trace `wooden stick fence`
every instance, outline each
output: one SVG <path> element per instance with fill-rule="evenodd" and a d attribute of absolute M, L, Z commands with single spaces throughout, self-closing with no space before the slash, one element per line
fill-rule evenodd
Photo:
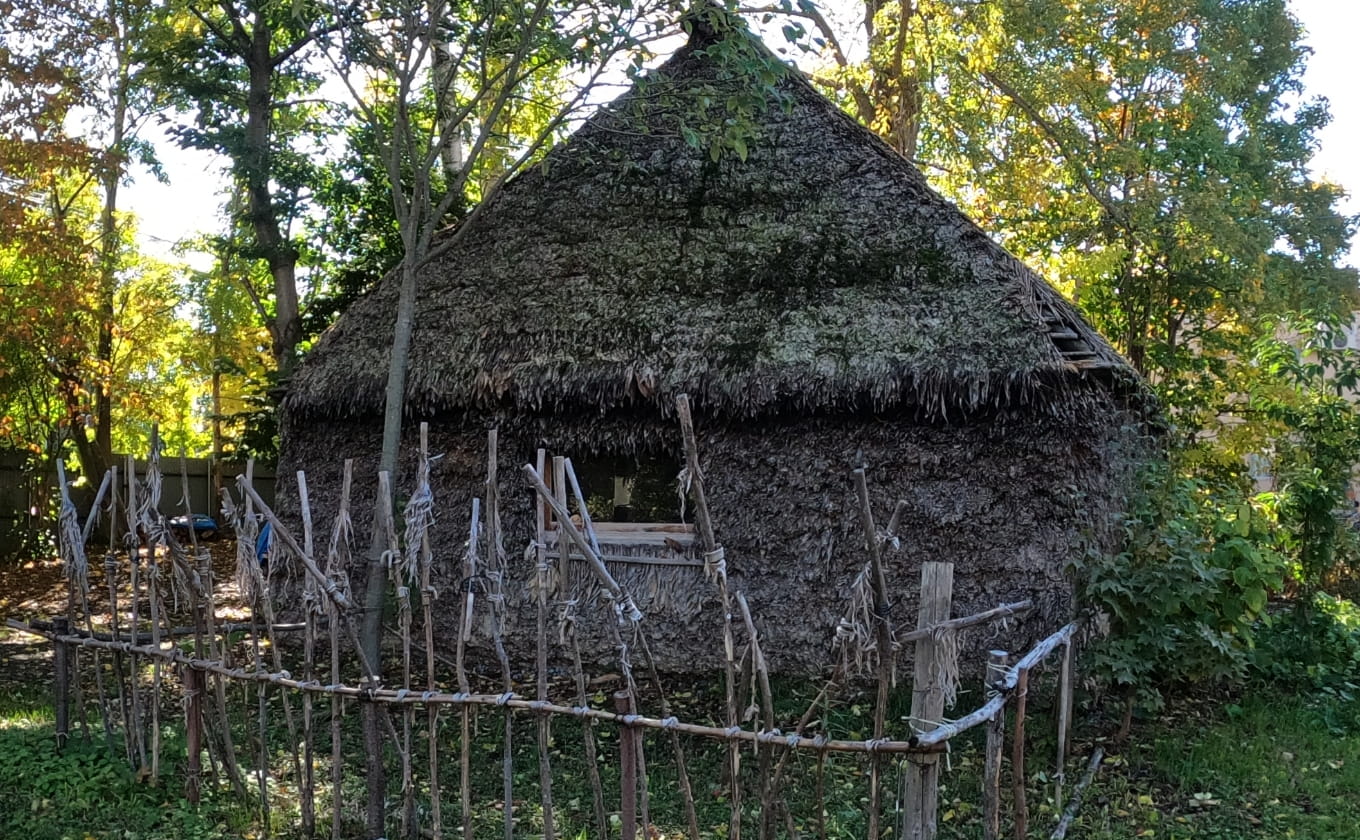
<path fill-rule="evenodd" d="M 185 796 L 197 803 L 208 779 L 222 778 L 240 796 L 252 776 L 263 825 L 270 831 L 270 708 L 281 705 L 288 735 L 284 757 L 298 791 L 302 836 L 316 835 L 320 792 L 329 794 L 331 837 L 344 837 L 342 721 L 347 700 L 381 709 L 386 749 L 394 750 L 402 781 L 398 819 L 401 837 L 442 836 L 439 717 L 448 708 L 458 719 L 460 837 L 473 835 L 472 750 L 476 709 L 502 719 L 502 833 L 511 840 L 523 815 L 515 793 L 513 738 L 517 713 L 534 720 L 540 834 L 550 840 L 559 832 L 552 719 L 580 720 L 596 835 L 606 838 L 610 828 L 596 727 L 619 728 L 619 827 L 625 840 L 650 832 L 651 792 L 643 732 L 664 733 L 676 771 L 686 834 L 697 840 L 700 828 L 682 736 L 723 745 L 728 837 L 738 840 L 747 826 L 747 793 L 759 839 L 800 834 L 783 788 L 790 757 L 801 752 L 815 757 L 816 834 L 826 837 L 824 777 L 829 756 L 862 757 L 869 769 L 867 837 L 880 837 L 889 767 L 903 761 L 895 833 L 907 838 L 934 838 L 941 761 L 949 740 L 974 727 L 988 728 L 983 788 L 984 838 L 999 838 L 1005 708 L 1015 704 L 1015 736 L 1011 755 L 1015 836 L 1026 834 L 1025 695 L 1030 672 L 1060 649 L 1056 801 L 1062 810 L 1073 684 L 1072 644 L 1077 625 L 1062 627 L 1007 668 L 1005 654 L 993 652 L 984 704 L 954 721 L 943 717 L 954 690 L 957 633 L 1028 611 L 1029 601 L 1001 605 L 972 615 L 951 618 L 952 564 L 924 562 L 916 628 L 904 631 L 892 615 L 886 553 L 896 548 L 905 504 L 898 503 L 882 533 L 875 523 L 865 470 L 852 472 L 865 548 L 866 630 L 875 686 L 871 738 L 848 739 L 807 731 L 818 709 L 851 674 L 835 673 L 791 731 L 781 732 L 757 616 L 744 593 L 732 586 L 707 496 L 690 406 L 683 397 L 676 403 L 686 461 L 681 482 L 693 505 L 704 572 L 722 616 L 723 724 L 682 721 L 674 715 L 648 639 L 648 619 L 630 591 L 612 575 L 582 491 L 569 459 L 544 454 L 520 471 L 539 500 L 531 557 L 535 623 L 532 689 L 517 692 L 505 643 L 507 560 L 500 523 L 496 432 L 488 433 L 485 492 L 473 501 L 467 547 L 461 562 L 454 659 L 457 691 L 440 690 L 436 670 L 430 465 L 428 430 L 422 423 L 416 487 L 403 513 L 404 533 L 398 533 L 389 476 L 380 475 L 377 526 L 397 598 L 397 636 L 401 645 L 400 687 L 385 687 L 368 676 L 380 672 L 358 643 L 348 582 L 352 464 L 346 461 L 339 511 L 323 557 L 316 547 L 306 474 L 297 473 L 302 532 L 300 539 L 254 490 L 248 474 L 238 479 L 239 501 L 224 492 L 225 510 L 238 527 L 238 576 L 250 598 L 250 622 L 218 622 L 210 561 L 191 534 L 187 548 L 177 543 L 159 512 L 159 453 L 153 450 L 146 480 L 111 470 L 100 487 L 112 518 L 122 504 L 128 534 L 126 575 L 112 546 L 103 566 L 108 590 L 108 631 L 96 630 L 84 574 L 72 576 L 69 614 L 49 623 L 6 620 L 6 625 L 54 643 L 59 743 L 70 736 L 69 696 L 74 691 L 83 720 L 77 652 L 90 650 L 107 741 L 121 721 L 124 755 L 154 781 L 161 769 L 164 693 L 178 674 L 188 752 L 183 761 Z M 577 625 L 587 617 L 571 597 L 572 576 L 583 570 L 604 595 L 602 618 L 618 652 L 622 686 L 608 709 L 591 705 Z M 238 763 L 227 685 L 255 686 L 255 769 L 246 775 Z M 474 691 L 466 661 L 478 611 L 483 612 L 500 672 L 500 691 Z M 890 733 L 887 710 L 897 675 L 899 649 L 914 645 L 910 732 Z M 271 582 L 294 560 L 301 566 L 302 622 L 276 621 Z M 551 700 L 549 619 L 560 609 L 557 648 L 569 664 L 571 700 Z M 315 708 L 329 696 L 329 791 L 318 791 Z M 286 671 L 278 633 L 302 632 L 302 676 Z M 275 547 L 266 576 L 253 549 L 256 522 L 270 523 Z M 738 671 L 743 661 L 751 677 L 755 724 L 743 726 Z M 640 656 L 648 691 L 660 703 L 660 714 L 642 713 L 643 686 L 634 675 L 633 656 Z M 247 631 L 249 667 L 237 665 L 229 637 Z M 559 538 L 555 569 L 547 549 L 545 509 L 553 515 Z M 173 626 L 167 600 L 188 603 L 193 624 Z M 323 633 L 329 638 L 329 670 L 324 683 L 314 662 Z M 343 682 L 345 641 L 363 679 L 356 686 Z M 106 653 L 116 690 L 110 701 L 100 657 Z M 418 721 L 423 722 L 426 762 L 417 768 Z M 68 564 L 84 549 L 69 538 L 61 546 Z M 418 808 L 418 774 L 429 791 L 426 811 Z M 754 769 L 742 768 L 742 748 L 755 750 Z M 140 662 L 150 666 L 150 685 L 137 677 Z M 415 651 L 426 657 L 423 680 L 415 668 Z M 292 695 L 301 700 L 301 724 L 294 716 Z M 78 602 L 85 624 L 72 622 Z M 176 642 L 192 638 L 192 654 Z M 131 596 L 119 603 L 123 580 Z"/>

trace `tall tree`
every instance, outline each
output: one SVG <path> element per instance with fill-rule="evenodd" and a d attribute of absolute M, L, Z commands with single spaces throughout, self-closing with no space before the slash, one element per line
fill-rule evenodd
<path fill-rule="evenodd" d="M 279 0 L 181 0 L 161 6 L 158 34 L 146 53 L 159 69 L 158 83 L 173 93 L 178 105 L 194 113 L 195 123 L 175 127 L 172 132 L 187 146 L 217 151 L 227 158 L 244 199 L 238 205 L 245 236 L 241 256 L 265 263 L 269 276 L 268 288 L 260 288 L 248 271 L 239 276 L 272 340 L 272 352 L 280 379 L 286 381 L 294 366 L 303 334 L 298 275 L 301 245 L 293 230 L 301 211 L 300 200 L 312 172 L 306 145 L 330 131 L 315 93 L 321 80 L 309 63 L 319 42 L 350 20 L 358 4 L 322 9 L 323 4 L 286 2 Z"/>
<path fill-rule="evenodd" d="M 116 328 L 115 299 L 127 278 L 119 274 L 126 242 L 119 230 L 118 193 L 134 154 L 151 163 L 147 146 L 136 139 L 137 125 L 149 110 L 149 96 L 136 90 L 131 50 L 146 22 L 146 7 L 140 0 L 109 0 L 93 7 L 78 3 L 13 0 L 7 17 L 20 23 L 18 30 L 5 33 L 6 78 L 14 83 L 0 108 L 19 130 L 10 133 L 11 149 L 26 145 L 29 165 L 9 168 L 11 175 L 35 187 L 33 164 L 53 146 L 52 137 L 74 129 L 76 136 L 65 141 L 68 153 L 79 143 L 82 160 L 48 158 L 46 164 L 55 167 L 44 187 L 46 214 L 28 215 L 28 222 L 64 226 L 71 210 L 83 201 L 85 191 L 101 190 L 102 200 L 92 282 L 98 292 L 95 310 L 98 338 L 82 371 L 90 379 L 66 391 L 70 400 L 92 396 L 94 412 L 72 411 L 72 433 L 86 471 L 99 475 L 112 459 L 112 410 L 111 379 Z M 60 92 L 79 95 L 63 99 Z M 68 242 L 79 250 L 86 244 Z M 93 426 L 94 440 L 86 439 Z"/>
<path fill-rule="evenodd" d="M 1353 226 L 1338 210 L 1339 190 L 1310 178 L 1306 167 L 1327 116 L 1325 103 L 1301 100 L 1301 76 L 1308 50 L 1284 0 L 1200 0 L 1176 5 L 1150 0 L 998 0 L 983 4 L 953 0 L 868 0 L 864 25 L 871 34 L 869 60 L 859 64 L 837 54 L 841 74 L 827 74 L 829 83 L 857 104 L 867 92 L 875 117 L 860 116 L 904 152 L 915 150 L 930 178 L 1016 251 L 1047 269 L 1140 370 L 1162 381 L 1184 368 L 1199 368 L 1218 342 L 1249 335 L 1262 315 L 1287 310 L 1348 308 L 1355 300 L 1356 274 L 1340 266 Z M 916 121 L 914 148 L 900 132 L 910 117 Z"/>

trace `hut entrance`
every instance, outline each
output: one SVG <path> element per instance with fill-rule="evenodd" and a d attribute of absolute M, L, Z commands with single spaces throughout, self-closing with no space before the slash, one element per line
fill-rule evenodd
<path fill-rule="evenodd" d="M 609 563 L 645 566 L 703 566 L 697 552 L 694 526 L 684 522 L 676 482 L 681 468 L 678 462 L 661 455 L 600 457 L 577 464 L 562 458 L 550 458 L 553 491 L 573 512 L 573 524 L 582 526 L 582 501 L 598 544 L 601 558 Z M 561 561 L 564 546 L 568 562 L 585 560 L 562 535 L 560 525 L 547 504 L 541 506 L 543 538 L 549 557 Z"/>

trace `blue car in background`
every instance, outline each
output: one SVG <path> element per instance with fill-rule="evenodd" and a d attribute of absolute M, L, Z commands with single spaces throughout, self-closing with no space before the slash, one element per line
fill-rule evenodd
<path fill-rule="evenodd" d="M 192 521 L 189 516 L 182 515 L 169 519 L 169 526 L 180 537 L 188 539 L 191 527 L 198 539 L 207 540 L 215 539 L 219 532 L 219 525 L 212 516 L 205 514 L 192 514 Z"/>

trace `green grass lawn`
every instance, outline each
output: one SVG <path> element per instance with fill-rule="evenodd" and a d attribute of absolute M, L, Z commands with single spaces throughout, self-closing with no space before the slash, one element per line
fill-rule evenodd
<path fill-rule="evenodd" d="M 1321 840 L 1360 838 L 1360 702 L 1333 695 L 1309 696 L 1253 694 L 1216 709 L 1212 701 L 1184 703 L 1161 721 L 1135 729 L 1134 742 L 1107 767 L 1089 793 L 1076 836 L 1099 838 L 1314 838 Z"/>

